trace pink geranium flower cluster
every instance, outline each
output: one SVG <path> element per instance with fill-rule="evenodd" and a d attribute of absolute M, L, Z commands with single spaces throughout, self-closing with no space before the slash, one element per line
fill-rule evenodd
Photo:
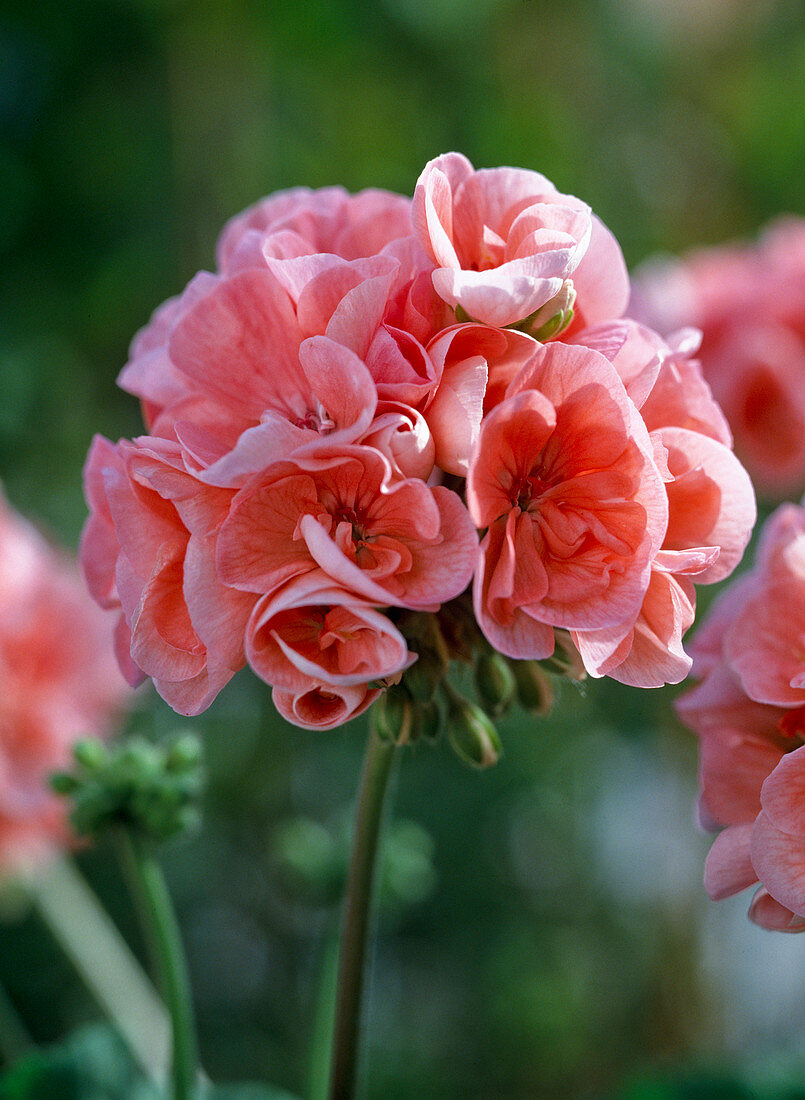
<path fill-rule="evenodd" d="M 122 708 L 129 690 L 117 669 L 111 651 L 111 624 L 87 596 L 74 565 L 48 546 L 38 533 L 0 499 L 0 746 L 0 874 L 30 868 L 68 840 L 63 802 L 48 791 L 48 776 L 69 763 L 71 746 L 83 735 L 105 736 Z"/>
<path fill-rule="evenodd" d="M 740 244 L 697 250 L 680 261 L 649 261 L 637 275 L 631 313 L 664 333 L 689 324 L 702 329 L 701 361 L 704 373 L 734 432 L 736 451 L 758 487 L 774 499 L 801 493 L 805 485 L 805 219 L 789 217 L 774 223 L 755 244 Z"/>
<path fill-rule="evenodd" d="M 695 642 L 695 669 L 703 682 L 677 702 L 682 719 L 700 736 L 701 815 L 705 825 L 720 829 L 706 861 L 705 884 L 713 899 L 722 899 L 760 882 L 750 907 L 750 917 L 764 927 L 784 931 L 805 931 L 805 815 L 802 795 L 805 780 L 805 507 L 787 504 L 778 509 L 763 528 L 756 566 L 719 596 Z"/>
<path fill-rule="evenodd" d="M 452 152 L 427 164 L 410 199 L 380 191 L 293 190 L 267 198 L 226 225 L 218 246 L 218 272 L 200 274 L 137 335 L 119 383 L 141 399 L 149 434 L 115 444 L 96 438 L 85 469 L 90 512 L 81 555 L 95 599 L 118 612 L 117 653 L 133 681 L 147 674 L 175 710 L 200 712 L 245 661 L 271 686 L 278 711 L 299 725 L 330 729 L 362 711 L 416 660 L 410 615 L 437 616 L 445 604 L 462 600 L 492 647 L 513 660 L 550 657 L 559 630 L 563 648 L 575 645 L 588 671 L 645 687 L 680 680 L 690 667 L 681 641 L 694 616 L 695 584 L 722 580 L 740 559 L 754 521 L 754 497 L 747 475 L 732 454 L 729 430 L 692 357 L 696 337 L 686 332 L 667 342 L 635 322 L 622 320 L 631 289 L 619 246 L 588 206 L 534 172 L 508 168 L 476 171 L 465 157 Z"/>

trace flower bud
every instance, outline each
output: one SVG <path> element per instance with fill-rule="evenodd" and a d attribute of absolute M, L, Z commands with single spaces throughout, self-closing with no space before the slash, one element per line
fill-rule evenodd
<path fill-rule="evenodd" d="M 73 748 L 77 766 L 71 773 L 59 773 L 52 778 L 51 785 L 55 792 L 70 797 L 72 801 L 70 820 L 78 835 L 96 836 L 109 828 L 123 826 L 155 840 L 162 840 L 187 830 L 198 822 L 197 802 L 203 785 L 200 744 L 192 735 L 185 735 L 165 747 L 136 737 L 109 749 L 97 742 L 82 741 Z"/>
<path fill-rule="evenodd" d="M 555 639 L 555 649 L 551 657 L 545 659 L 540 663 L 550 671 L 569 679 L 576 681 L 582 681 L 586 679 L 587 673 L 580 655 L 572 640 L 570 635 L 566 630 L 556 629 L 554 633 Z"/>
<path fill-rule="evenodd" d="M 572 280 L 565 280 L 560 290 L 556 295 L 523 321 L 512 327 L 522 330 L 540 342 L 544 342 L 560 334 L 569 327 L 574 315 L 573 309 L 577 295 Z"/>
<path fill-rule="evenodd" d="M 404 674 L 404 683 L 410 694 L 416 701 L 427 702 L 432 700 L 447 670 L 449 662 L 449 655 L 436 618 L 433 614 L 413 612 L 402 615 L 397 625 L 407 642 L 411 651 L 417 653 L 418 659 Z"/>
<path fill-rule="evenodd" d="M 405 687 L 415 700 L 422 702 L 428 702 L 432 700 L 441 681 L 444 671 L 441 663 L 432 659 L 431 651 L 423 650 L 419 655 L 418 659 L 406 672 L 404 678 Z"/>
<path fill-rule="evenodd" d="M 486 651 L 479 656 L 475 665 L 475 683 L 483 708 L 493 717 L 498 717 L 506 713 L 514 699 L 516 688 L 515 678 L 508 663 L 500 653 Z"/>
<path fill-rule="evenodd" d="M 374 727 L 380 739 L 401 745 L 410 741 L 413 716 L 413 701 L 404 686 L 397 686 L 388 689 L 375 703 L 372 712 Z"/>
<path fill-rule="evenodd" d="M 99 741 L 91 739 L 77 741 L 73 747 L 73 755 L 76 763 L 88 770 L 96 770 L 102 767 L 108 760 L 108 753 L 106 747 Z"/>
<path fill-rule="evenodd" d="M 456 693 L 451 693 L 447 719 L 448 735 L 453 748 L 461 759 L 472 766 L 479 768 L 485 768 L 496 763 L 503 749 L 495 726 L 482 709 Z"/>
<path fill-rule="evenodd" d="M 554 700 L 553 687 L 548 676 L 542 668 L 534 661 L 511 661 L 511 667 L 515 681 L 518 700 L 523 708 L 528 711 L 543 716 L 549 714 Z"/>
<path fill-rule="evenodd" d="M 429 702 L 419 703 L 416 707 L 414 713 L 414 723 L 417 737 L 422 737 L 426 740 L 432 742 L 437 740 L 440 734 L 442 718 L 440 708 L 434 699 Z"/>

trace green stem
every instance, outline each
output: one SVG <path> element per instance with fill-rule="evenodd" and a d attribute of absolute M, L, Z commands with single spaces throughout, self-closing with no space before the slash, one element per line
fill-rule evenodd
<path fill-rule="evenodd" d="M 319 984 L 310 1049 L 310 1066 L 307 1095 L 309 1100 L 327 1100 L 330 1073 L 331 1055 L 331 1038 L 333 1034 L 339 957 L 339 941 L 338 930 L 335 924 L 327 931 L 322 957 Z"/>
<path fill-rule="evenodd" d="M 145 934 L 171 1022 L 172 1032 L 171 1074 L 174 1100 L 194 1100 L 198 1077 L 198 1058 L 191 992 L 185 957 L 178 925 L 162 870 L 149 844 L 130 830 L 121 832 L 121 840 L 139 906 Z"/>
<path fill-rule="evenodd" d="M 350 1100 L 355 1094 L 358 1060 L 358 1043 L 367 933 L 369 924 L 374 874 L 384 799 L 395 747 L 392 741 L 381 740 L 373 730 L 367 744 L 359 794 L 352 854 L 347 884 L 341 938 L 329 1100 Z"/>

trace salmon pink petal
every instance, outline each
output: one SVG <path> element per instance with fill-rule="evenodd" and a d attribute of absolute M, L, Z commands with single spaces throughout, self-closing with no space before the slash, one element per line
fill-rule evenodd
<path fill-rule="evenodd" d="M 189 717 L 198 715 L 208 708 L 233 675 L 232 670 L 227 668 L 219 669 L 206 667 L 195 676 L 179 681 L 173 681 L 155 678 L 154 685 L 158 693 L 172 709 L 178 713 Z"/>
<path fill-rule="evenodd" d="M 183 591 L 189 616 L 195 630 L 206 649 L 208 661 L 237 672 L 244 664 L 244 634 L 247 621 L 255 601 L 255 596 L 222 585 L 215 568 L 215 537 L 194 535 L 188 542 L 184 563 Z"/>
<path fill-rule="evenodd" d="M 773 931 L 796 933 L 805 930 L 805 918 L 796 914 L 775 900 L 762 886 L 756 892 L 750 906 L 748 915 L 754 923 L 768 930 Z"/>
<path fill-rule="evenodd" d="M 801 834 L 792 835 L 776 827 L 765 812 L 761 812 L 756 821 L 752 835 L 751 854 L 758 878 L 774 899 L 798 915 L 805 915 L 805 837 Z"/>
<path fill-rule="evenodd" d="M 386 457 L 396 477 L 405 479 L 412 478 L 427 481 L 433 471 L 436 453 L 434 441 L 426 419 L 421 413 L 401 403 L 384 402 L 378 406 L 375 419 L 361 442 L 378 450 Z"/>
<path fill-rule="evenodd" d="M 747 823 L 728 827 L 718 834 L 706 858 L 704 876 L 705 888 L 712 899 L 717 901 L 732 896 L 758 881 L 758 876 L 754 869 L 750 847 L 753 824 Z"/>
<path fill-rule="evenodd" d="M 805 748 L 799 748 L 782 757 L 763 783 L 761 794 L 762 807 L 769 821 L 777 828 L 789 833 L 796 834 L 805 833 Z"/>
<path fill-rule="evenodd" d="M 247 629 L 246 644 L 249 664 L 268 683 L 289 691 L 302 691 L 311 678 L 327 684 L 354 686 L 396 675 L 415 662 L 415 655 L 408 652 L 404 638 L 386 617 L 338 587 L 324 574 L 318 572 L 291 582 L 273 596 L 263 598 L 256 605 Z"/>
<path fill-rule="evenodd" d="M 587 326 L 621 317 L 626 310 L 630 295 L 630 282 L 621 249 L 613 235 L 597 216 L 593 215 L 589 244 L 573 275 L 573 281 L 577 294 L 576 308 L 580 325 Z"/>
<path fill-rule="evenodd" d="M 315 509 L 317 498 L 314 480 L 305 473 L 293 473 L 266 486 L 247 484 L 234 499 L 229 516 L 221 527 L 217 547 L 217 569 L 223 584 L 242 590 L 265 593 L 294 575 L 312 568 L 309 553 L 303 541 L 293 539 L 299 519 L 307 508 Z"/>
<path fill-rule="evenodd" d="M 115 564 L 119 551 L 119 542 L 107 500 L 104 469 L 109 467 L 122 473 L 122 461 L 116 449 L 108 440 L 96 435 L 93 440 L 84 468 L 84 489 L 91 511 L 81 536 L 80 564 L 90 595 L 101 607 L 109 609 L 119 605 L 115 582 Z"/>
<path fill-rule="evenodd" d="M 668 466 L 675 480 L 667 486 L 669 505 L 668 531 L 663 549 L 685 549 L 710 545 L 720 547 L 720 553 L 715 562 L 698 576 L 697 583 L 713 583 L 729 575 L 741 559 L 756 519 L 756 509 L 754 492 L 747 473 L 728 448 L 710 437 L 682 428 L 662 428 L 659 434 L 668 452 Z"/>
<path fill-rule="evenodd" d="M 700 780 L 706 805 L 713 816 L 720 824 L 731 825 L 754 821 L 761 808 L 761 789 L 767 778 L 784 758 L 781 749 L 768 738 L 720 725 L 702 735 L 700 745 Z"/>
<path fill-rule="evenodd" d="M 538 454 L 550 439 L 555 428 L 557 415 L 554 405 L 545 395 L 536 390 L 527 390 L 493 409 L 483 421 L 478 442 L 474 451 L 467 478 L 467 500 L 470 513 L 477 527 L 482 528 L 488 526 L 512 507 L 512 496 L 516 491 L 523 461 L 522 455 Z"/>
<path fill-rule="evenodd" d="M 299 330 L 290 299 L 269 272 L 251 269 L 224 280 L 180 321 L 171 334 L 169 349 L 172 361 L 200 391 L 216 399 L 235 414 L 258 420 L 265 408 L 285 406 L 288 391 L 305 391 L 305 382 L 298 361 Z"/>
<path fill-rule="evenodd" d="M 311 392 L 316 398 L 331 424 L 327 427 L 328 443 L 353 442 L 366 430 L 374 417 L 377 398 L 374 382 L 365 364 L 351 351 L 327 337 L 319 336 L 303 341 L 299 351 L 299 360 Z"/>
<path fill-rule="evenodd" d="M 446 369 L 437 390 L 426 411 L 427 421 L 434 439 L 436 464 L 446 472 L 466 477 L 470 454 L 479 434 L 483 412 L 483 405 L 488 376 L 487 362 L 482 356 L 466 359 Z"/>
<path fill-rule="evenodd" d="M 670 426 L 685 428 L 708 436 L 732 449 L 732 434 L 720 407 L 713 398 L 709 387 L 703 377 L 698 363 L 684 356 L 669 351 L 664 358 L 650 394 L 640 410 L 649 430 Z"/>
<path fill-rule="evenodd" d="M 682 637 L 694 620 L 692 585 L 688 591 L 675 577 L 655 569 L 635 623 L 625 637 L 620 630 L 577 632 L 572 634 L 588 671 L 593 675 L 606 675 L 634 687 L 650 688 L 681 682 L 689 672 L 692 662 L 683 649 Z"/>
<path fill-rule="evenodd" d="M 740 678 L 745 691 L 758 702 L 787 707 L 802 705 L 805 701 L 802 677 L 805 660 L 805 587 L 788 582 L 754 587 L 746 604 L 737 616 L 725 639 L 725 656 Z"/>
<path fill-rule="evenodd" d="M 433 271 L 433 284 L 440 297 L 455 309 L 459 304 L 470 318 L 488 325 L 502 328 L 522 320 L 560 292 L 563 282 L 562 275 L 555 273 L 565 271 L 570 259 L 570 249 L 564 249 L 557 253 L 538 253 L 533 256 L 513 260 L 501 267 L 486 271 L 461 270 L 445 267 Z"/>
<path fill-rule="evenodd" d="M 206 652 L 192 625 L 184 600 L 182 584 L 182 565 L 180 561 L 169 560 L 163 563 L 157 560 L 153 576 L 144 585 L 137 608 L 131 622 L 132 636 L 131 657 L 142 670 L 156 679 L 185 680 L 197 675 L 206 666 Z"/>
<path fill-rule="evenodd" d="M 311 681 L 305 689 L 294 693 L 277 688 L 272 689 L 272 700 L 279 714 L 292 724 L 309 729 L 331 729 L 341 725 L 364 712 L 380 693 L 378 689 L 370 689 L 366 686 L 348 686 L 321 684 Z"/>

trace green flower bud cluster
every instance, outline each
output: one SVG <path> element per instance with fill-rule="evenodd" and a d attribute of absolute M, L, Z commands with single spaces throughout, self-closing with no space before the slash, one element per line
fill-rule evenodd
<path fill-rule="evenodd" d="M 165 745 L 158 745 L 139 737 L 133 737 L 118 746 L 108 746 L 97 740 L 78 741 L 73 750 L 74 768 L 51 776 L 51 787 L 56 793 L 72 798 L 70 822 L 78 835 L 95 837 L 116 826 L 126 827 L 154 840 L 162 841 L 197 827 L 200 818 L 198 805 L 204 782 L 200 741 L 195 735 L 185 734 Z"/>
<path fill-rule="evenodd" d="M 497 762 L 502 749 L 494 721 L 504 716 L 516 702 L 529 713 L 545 717 L 554 706 L 553 674 L 572 680 L 584 680 L 586 671 L 567 631 L 555 630 L 555 650 L 551 657 L 542 661 L 511 659 L 492 649 L 476 625 L 471 603 L 463 597 L 445 604 L 436 615 L 404 611 L 396 623 L 418 660 L 405 672 L 399 683 L 387 688 L 372 710 L 376 732 L 382 739 L 400 745 L 423 739 L 436 740 L 444 724 L 451 744 L 462 760 L 481 769 Z M 477 704 L 464 697 L 447 678 L 452 660 L 472 665 Z"/>

